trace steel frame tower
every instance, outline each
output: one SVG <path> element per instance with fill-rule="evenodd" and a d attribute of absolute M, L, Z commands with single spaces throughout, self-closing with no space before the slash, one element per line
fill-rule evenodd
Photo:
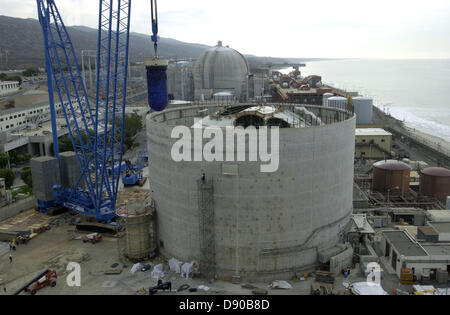
<path fill-rule="evenodd" d="M 119 185 L 120 172 L 115 171 L 122 163 L 124 122 L 125 117 L 129 41 L 131 0 L 99 0 L 99 14 L 96 99 L 94 106 L 89 99 L 77 58 L 69 35 L 54 0 L 37 0 L 38 14 L 44 37 L 46 63 L 55 157 L 59 156 L 58 139 L 54 93 L 59 99 L 75 153 L 81 169 L 81 175 L 74 188 L 55 187 L 55 203 L 85 215 L 95 215 L 99 220 L 108 221 L 115 217 L 115 207 Z"/>

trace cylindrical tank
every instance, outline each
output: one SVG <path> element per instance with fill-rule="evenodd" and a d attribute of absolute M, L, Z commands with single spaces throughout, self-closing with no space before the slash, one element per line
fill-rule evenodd
<path fill-rule="evenodd" d="M 204 118 L 201 124 L 195 124 L 195 119 L 205 107 L 172 108 L 163 113 L 153 113 L 147 117 L 148 150 L 150 163 L 149 170 L 152 188 L 152 197 L 157 205 L 158 213 L 157 225 L 159 250 L 164 256 L 185 261 L 199 261 L 202 269 L 202 261 L 211 256 L 209 263 L 215 264 L 216 274 L 223 277 L 239 276 L 259 280 L 290 279 L 295 271 L 307 269 L 317 263 L 318 254 L 336 246 L 350 218 L 353 199 L 353 179 L 356 118 L 351 115 L 344 115 L 342 121 L 319 126 L 299 128 L 281 128 L 279 134 L 279 166 L 273 174 L 261 172 L 261 162 L 241 161 L 202 161 L 192 162 L 188 160 L 177 162 L 171 157 L 178 140 L 171 137 L 175 126 L 185 125 L 193 132 L 198 132 L 200 126 L 211 126 L 222 134 L 217 136 L 224 145 L 224 153 L 232 152 L 233 156 L 238 155 L 238 146 L 228 147 L 226 136 L 226 120 L 232 126 L 237 117 L 235 113 L 222 119 L 212 115 Z M 305 105 L 306 110 L 334 118 L 338 110 Z M 183 149 L 193 157 L 196 150 L 193 136 Z M 332 148 L 333 154 L 314 154 L 314 152 L 323 152 L 324 148 Z M 209 112 L 224 112 L 216 106 L 208 106 Z M 250 142 L 245 140 L 245 157 L 249 154 Z M 258 110 L 270 114 L 273 107 Z M 199 183 L 204 174 L 206 179 L 203 185 Z M 204 223 L 213 221 L 206 229 Z M 338 159 L 340 167 L 335 167 Z M 242 110 L 235 108 L 237 114 Z M 267 145 L 272 147 L 271 139 Z"/>
<path fill-rule="evenodd" d="M 421 172 L 420 186 L 420 190 L 421 194 L 425 196 L 434 197 L 444 204 L 446 203 L 448 195 L 450 197 L 450 170 L 444 168 L 432 167 L 426 169 Z"/>
<path fill-rule="evenodd" d="M 360 125 L 368 124 L 372 124 L 373 120 L 373 100 L 369 98 L 361 97 L 356 97 L 352 99 L 352 103 L 354 108 L 354 111 L 357 116 L 357 124 Z"/>
<path fill-rule="evenodd" d="M 342 109 L 342 110 L 346 110 L 348 105 L 348 101 L 347 99 L 343 97 L 338 96 L 336 97 L 332 97 L 328 98 L 328 107 Z"/>
<path fill-rule="evenodd" d="M 410 178 L 411 168 L 406 164 L 400 161 L 392 160 L 388 160 L 384 161 L 381 161 L 373 165 L 373 175 L 372 190 L 382 193 L 386 193 L 395 191 L 399 191 L 403 194 L 409 191 L 410 182 Z"/>
<path fill-rule="evenodd" d="M 153 208 L 141 203 L 128 205 L 118 210 L 117 215 L 125 219 L 126 233 L 126 255 L 129 259 L 137 261 L 146 259 L 155 248 L 152 248 L 151 221 L 154 212 Z"/>
<path fill-rule="evenodd" d="M 168 105 L 167 79 L 168 79 L 167 75 L 168 61 L 166 60 L 161 60 L 157 59 L 146 63 L 147 76 L 148 96 L 148 103 L 152 110 L 157 111 L 163 111 Z"/>
<path fill-rule="evenodd" d="M 328 99 L 332 98 L 333 96 L 334 98 L 334 94 L 330 93 L 325 93 L 323 96 L 323 104 L 322 102 L 323 107 L 328 107 Z"/>

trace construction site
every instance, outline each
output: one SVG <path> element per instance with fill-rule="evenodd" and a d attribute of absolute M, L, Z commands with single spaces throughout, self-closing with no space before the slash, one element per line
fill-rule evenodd
<path fill-rule="evenodd" d="M 415 148 L 391 126 L 380 122 L 372 99 L 326 85 L 318 75 L 304 77 L 300 70 L 305 64 L 266 65 L 252 68 L 243 54 L 219 42 L 195 60 L 166 60 L 158 56 L 158 15 L 155 0 L 151 2 L 154 58 L 141 65 L 129 66 L 130 0 L 100 0 L 98 51 L 81 50 L 81 66 L 54 0 L 38 0 L 38 14 L 44 36 L 47 82 L 29 95 L 47 94 L 43 103 L 0 113 L 4 153 L 19 148 L 33 157 L 29 163 L 33 190 L 22 200 L 0 179 L 0 290 L 3 294 L 61 295 L 445 295 L 449 295 L 450 251 L 450 171 L 438 154 L 425 146 Z M 143 129 L 135 132 L 129 151 L 124 150 L 126 117 L 130 114 L 143 119 Z M 70 138 L 71 150 L 61 150 L 58 139 L 64 135 Z"/>

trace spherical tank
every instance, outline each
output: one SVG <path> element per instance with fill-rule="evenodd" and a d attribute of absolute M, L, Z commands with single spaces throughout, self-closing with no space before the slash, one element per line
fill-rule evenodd
<path fill-rule="evenodd" d="M 310 126 L 311 121 L 295 122 L 294 106 L 285 105 L 253 107 L 247 104 L 250 108 L 243 106 L 225 109 L 214 106 L 182 108 L 167 110 L 163 113 L 153 113 L 147 117 L 147 129 L 150 183 L 158 217 L 157 224 L 159 250 L 164 256 L 185 261 L 198 261 L 202 270 L 202 255 L 209 255 L 206 264 L 214 263 L 216 274 L 223 277 L 238 276 L 249 279 L 290 279 L 296 271 L 314 269 L 318 261 L 318 253 L 335 247 L 341 240 L 352 213 L 355 137 L 356 117 L 335 109 L 318 106 L 304 106 L 313 114 L 321 117 L 323 124 Z M 279 125 L 279 166 L 272 172 L 263 172 L 261 166 L 266 163 L 249 161 L 249 144 L 258 142 L 245 140 L 245 160 L 236 159 L 238 146 L 228 143 L 227 134 L 228 126 L 236 126 L 239 119 L 241 123 L 255 124 L 259 126 L 255 134 L 262 136 L 266 129 L 260 126 Z M 201 146 L 196 146 L 195 134 L 200 134 L 213 131 L 217 140 L 224 145 L 225 151 L 215 146 L 214 151 L 219 154 L 224 151 L 230 153 L 232 159 L 222 156 L 212 161 L 196 160 L 195 156 L 202 152 Z M 174 147 L 182 143 L 188 154 L 182 159 L 173 160 Z M 183 137 L 173 138 L 174 130 L 183 125 Z M 210 112 L 200 122 L 196 122 L 201 112 Z M 204 139 L 203 145 L 206 150 L 210 139 Z M 270 139 L 268 148 L 273 147 Z"/>
<path fill-rule="evenodd" d="M 386 193 L 390 191 L 400 191 L 403 193 L 409 192 L 410 183 L 410 179 L 411 167 L 401 161 L 391 160 L 386 161 L 381 161 L 373 165 L 373 175 L 372 190 L 382 193 Z"/>
<path fill-rule="evenodd" d="M 357 125 L 363 125 L 372 124 L 373 120 L 373 100 L 369 98 L 361 97 L 356 97 L 352 99 L 352 104 L 354 108 L 354 111 L 357 116 Z"/>
<path fill-rule="evenodd" d="M 448 196 L 450 196 L 450 170 L 443 168 L 431 167 L 433 168 L 428 168 L 422 171 L 420 177 L 420 191 L 422 195 L 427 196 L 434 197 L 445 205 Z"/>
<path fill-rule="evenodd" d="M 348 102 L 348 100 L 347 99 L 343 97 L 338 96 L 336 97 L 329 97 L 327 103 L 328 103 L 328 107 L 333 108 L 341 109 L 343 110 L 347 110 Z"/>

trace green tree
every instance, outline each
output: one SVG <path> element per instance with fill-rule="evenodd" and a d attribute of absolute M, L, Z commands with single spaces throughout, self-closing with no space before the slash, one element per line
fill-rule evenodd
<path fill-rule="evenodd" d="M 25 167 L 24 169 L 23 167 L 21 174 L 21 178 L 25 183 L 27 185 L 31 188 L 33 187 L 32 176 L 31 168 L 29 167 Z"/>
<path fill-rule="evenodd" d="M 9 169 L 0 169 L 0 178 L 4 178 L 5 180 L 5 184 L 8 189 L 12 186 L 15 179 L 15 175 L 13 171 Z"/>
<path fill-rule="evenodd" d="M 8 109 L 15 108 L 15 102 L 14 100 L 10 100 L 5 106 L 5 109 Z"/>
<path fill-rule="evenodd" d="M 9 155 L 10 163 L 15 164 L 17 163 L 17 151 L 15 150 L 13 150 L 9 152 Z"/>
<path fill-rule="evenodd" d="M 0 153 L 0 168 L 3 169 L 7 167 L 8 166 L 8 162 L 9 158 L 8 154 L 4 153 Z"/>
<path fill-rule="evenodd" d="M 30 67 L 32 68 L 28 68 L 24 71 L 23 71 L 22 75 L 27 77 L 36 76 L 34 75 L 39 75 L 41 73 L 39 69 L 34 67 Z"/>

